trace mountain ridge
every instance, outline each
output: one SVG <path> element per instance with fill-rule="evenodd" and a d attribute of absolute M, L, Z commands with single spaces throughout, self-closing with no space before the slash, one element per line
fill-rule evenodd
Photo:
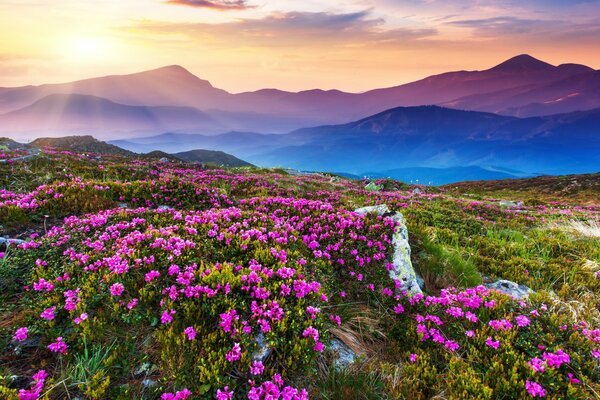
<path fill-rule="evenodd" d="M 333 89 L 329 90 L 313 89 L 292 92 L 275 89 L 264 89 L 239 93 L 231 93 L 213 86 L 209 81 L 201 79 L 178 64 L 132 74 L 98 77 L 68 83 L 8 88 L 0 88 L 0 114 L 22 109 L 51 94 L 75 94 L 95 96 L 126 106 L 138 106 L 155 107 L 164 106 L 193 107 L 205 113 L 219 113 L 210 126 L 194 126 L 195 131 L 205 129 L 209 132 L 222 133 L 232 129 L 248 129 L 271 133 L 283 133 L 310 126 L 348 123 L 394 107 L 432 104 L 476 111 L 490 111 L 505 115 L 536 116 L 600 107 L 600 90 L 595 90 L 600 84 L 600 76 L 590 67 L 569 63 L 555 66 L 527 55 L 519 55 L 485 70 L 445 72 L 400 85 L 354 93 Z M 147 135 L 161 131 L 143 125 L 126 133 Z M 162 131 L 177 130 L 177 125 L 163 127 Z M 33 134 L 42 136 L 45 132 L 40 128 Z M 235 127 L 226 122 L 235 118 Z M 91 133 L 102 135 L 100 130 Z M 568 97 L 578 92 L 574 98 Z"/>

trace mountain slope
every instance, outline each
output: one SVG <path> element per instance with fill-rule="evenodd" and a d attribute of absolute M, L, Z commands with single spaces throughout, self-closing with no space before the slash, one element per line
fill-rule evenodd
<path fill-rule="evenodd" d="M 227 94 L 224 90 L 214 88 L 209 82 L 199 78 L 180 66 L 173 65 L 152 70 L 126 75 L 114 75 L 83 80 L 61 84 L 50 84 L 12 88 L 0 88 L 0 111 L 12 110 L 23 107 L 51 94 L 81 94 L 100 97 L 119 103 L 130 105 L 155 106 L 194 106 L 198 99 L 213 97 L 214 98 Z"/>
<path fill-rule="evenodd" d="M 156 107 L 124 105 L 94 96 L 75 94 L 54 94 L 45 97 L 26 107 L 0 116 L 0 126 L 6 131 L 34 134 L 45 133 L 57 133 L 61 134 L 76 132 L 92 133 L 101 132 L 105 134 L 129 132 L 139 130 L 147 133 L 163 131 L 169 129 L 206 129 L 213 132 L 216 124 L 214 120 L 208 115 L 196 109 L 189 107 L 157 106 Z"/>
<path fill-rule="evenodd" d="M 190 162 L 195 162 L 211 164 L 222 166 L 235 167 L 251 166 L 253 165 L 236 157 L 221 151 L 215 151 L 199 149 L 173 154 L 176 157 L 182 160 Z"/>
<path fill-rule="evenodd" d="M 69 137 L 49 138 L 39 138 L 30 143 L 31 146 L 39 148 L 43 148 L 48 147 L 80 153 L 91 153 L 126 156 L 134 156 L 133 152 L 117 147 L 117 146 L 100 141 L 91 136 L 67 136 Z"/>

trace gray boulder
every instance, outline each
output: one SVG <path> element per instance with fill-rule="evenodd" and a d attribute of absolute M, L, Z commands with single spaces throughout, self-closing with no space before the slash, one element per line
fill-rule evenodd
<path fill-rule="evenodd" d="M 332 338 L 330 342 L 329 349 L 334 355 L 334 366 L 338 371 L 346 368 L 356 361 L 357 357 L 356 353 L 348 346 L 342 341 L 336 338 Z"/>
<path fill-rule="evenodd" d="M 531 294 L 535 292 L 525 285 L 520 284 L 507 280 L 499 280 L 492 283 L 484 284 L 489 289 L 493 289 L 508 295 L 516 299 L 523 299 L 527 298 Z"/>

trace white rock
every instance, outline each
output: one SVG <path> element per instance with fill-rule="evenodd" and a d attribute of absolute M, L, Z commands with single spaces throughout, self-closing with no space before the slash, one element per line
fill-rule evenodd
<path fill-rule="evenodd" d="M 391 212 L 386 204 L 380 205 L 364 207 L 355 210 L 356 213 L 361 214 L 374 213 L 391 219 L 396 222 L 396 227 L 392 239 L 392 244 L 394 248 L 392 259 L 393 268 L 388 272 L 391 279 L 401 281 L 399 291 L 406 291 L 410 297 L 416 294 L 422 294 L 422 290 L 418 282 L 417 274 L 412 265 L 410 256 L 411 252 L 410 246 L 408 240 L 408 232 L 402 212 Z"/>

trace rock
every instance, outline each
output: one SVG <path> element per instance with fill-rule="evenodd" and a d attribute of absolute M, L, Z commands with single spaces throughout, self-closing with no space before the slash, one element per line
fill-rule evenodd
<path fill-rule="evenodd" d="M 355 362 L 357 357 L 356 353 L 348 346 L 343 342 L 337 338 L 333 338 L 330 343 L 329 349 L 334 353 L 334 364 L 337 371 L 347 368 L 351 364 Z"/>
<path fill-rule="evenodd" d="M 264 362 L 271 353 L 272 349 L 266 341 L 264 334 L 261 332 L 255 337 L 255 342 L 259 348 L 252 356 L 252 360 Z"/>
<path fill-rule="evenodd" d="M 170 206 L 166 205 L 159 205 L 157 208 L 157 209 L 162 210 L 173 210 L 174 208 Z"/>
<path fill-rule="evenodd" d="M 7 250 L 10 245 L 18 245 L 23 243 L 26 241 L 19 239 L 12 239 L 8 238 L 0 237 L 0 249 L 3 245 Z"/>
<path fill-rule="evenodd" d="M 520 207 L 524 205 L 523 201 L 516 201 L 502 200 L 498 202 L 498 205 L 502 207 Z"/>
<path fill-rule="evenodd" d="M 159 162 L 164 163 L 168 163 L 169 161 L 169 159 L 165 157 L 163 157 L 159 159 Z"/>
<path fill-rule="evenodd" d="M 366 185 L 364 189 L 366 190 L 373 191 L 379 191 L 383 189 L 383 187 L 382 185 L 378 185 L 374 182 L 370 182 L 370 183 Z"/>
<path fill-rule="evenodd" d="M 364 207 L 355 210 L 356 213 L 360 214 L 375 213 L 384 217 L 391 219 L 397 223 L 392 239 L 392 243 L 394 250 L 392 258 L 393 268 L 389 272 L 390 279 L 401 281 L 399 292 L 406 291 L 410 297 L 417 294 L 422 294 L 422 290 L 421 286 L 418 282 L 417 274 L 412 265 L 410 256 L 411 252 L 410 246 L 408 240 L 408 232 L 402 212 L 391 212 L 386 204 L 374 206 Z"/>
<path fill-rule="evenodd" d="M 516 299 L 523 299 L 527 298 L 531 294 L 535 292 L 527 286 L 510 281 L 506 280 L 498 280 L 498 281 L 484 285 L 489 289 L 493 289 L 511 296 Z"/>
<path fill-rule="evenodd" d="M 156 386 L 157 382 L 156 381 L 152 379 L 147 378 L 142 381 L 142 385 L 146 388 L 151 388 L 155 386 Z"/>
<path fill-rule="evenodd" d="M 127 209 L 129 207 L 127 203 L 120 202 L 122 203 L 118 203 L 118 208 Z"/>
<path fill-rule="evenodd" d="M 419 188 L 415 188 L 412 192 L 414 194 L 420 194 L 422 193 L 420 189 Z"/>

